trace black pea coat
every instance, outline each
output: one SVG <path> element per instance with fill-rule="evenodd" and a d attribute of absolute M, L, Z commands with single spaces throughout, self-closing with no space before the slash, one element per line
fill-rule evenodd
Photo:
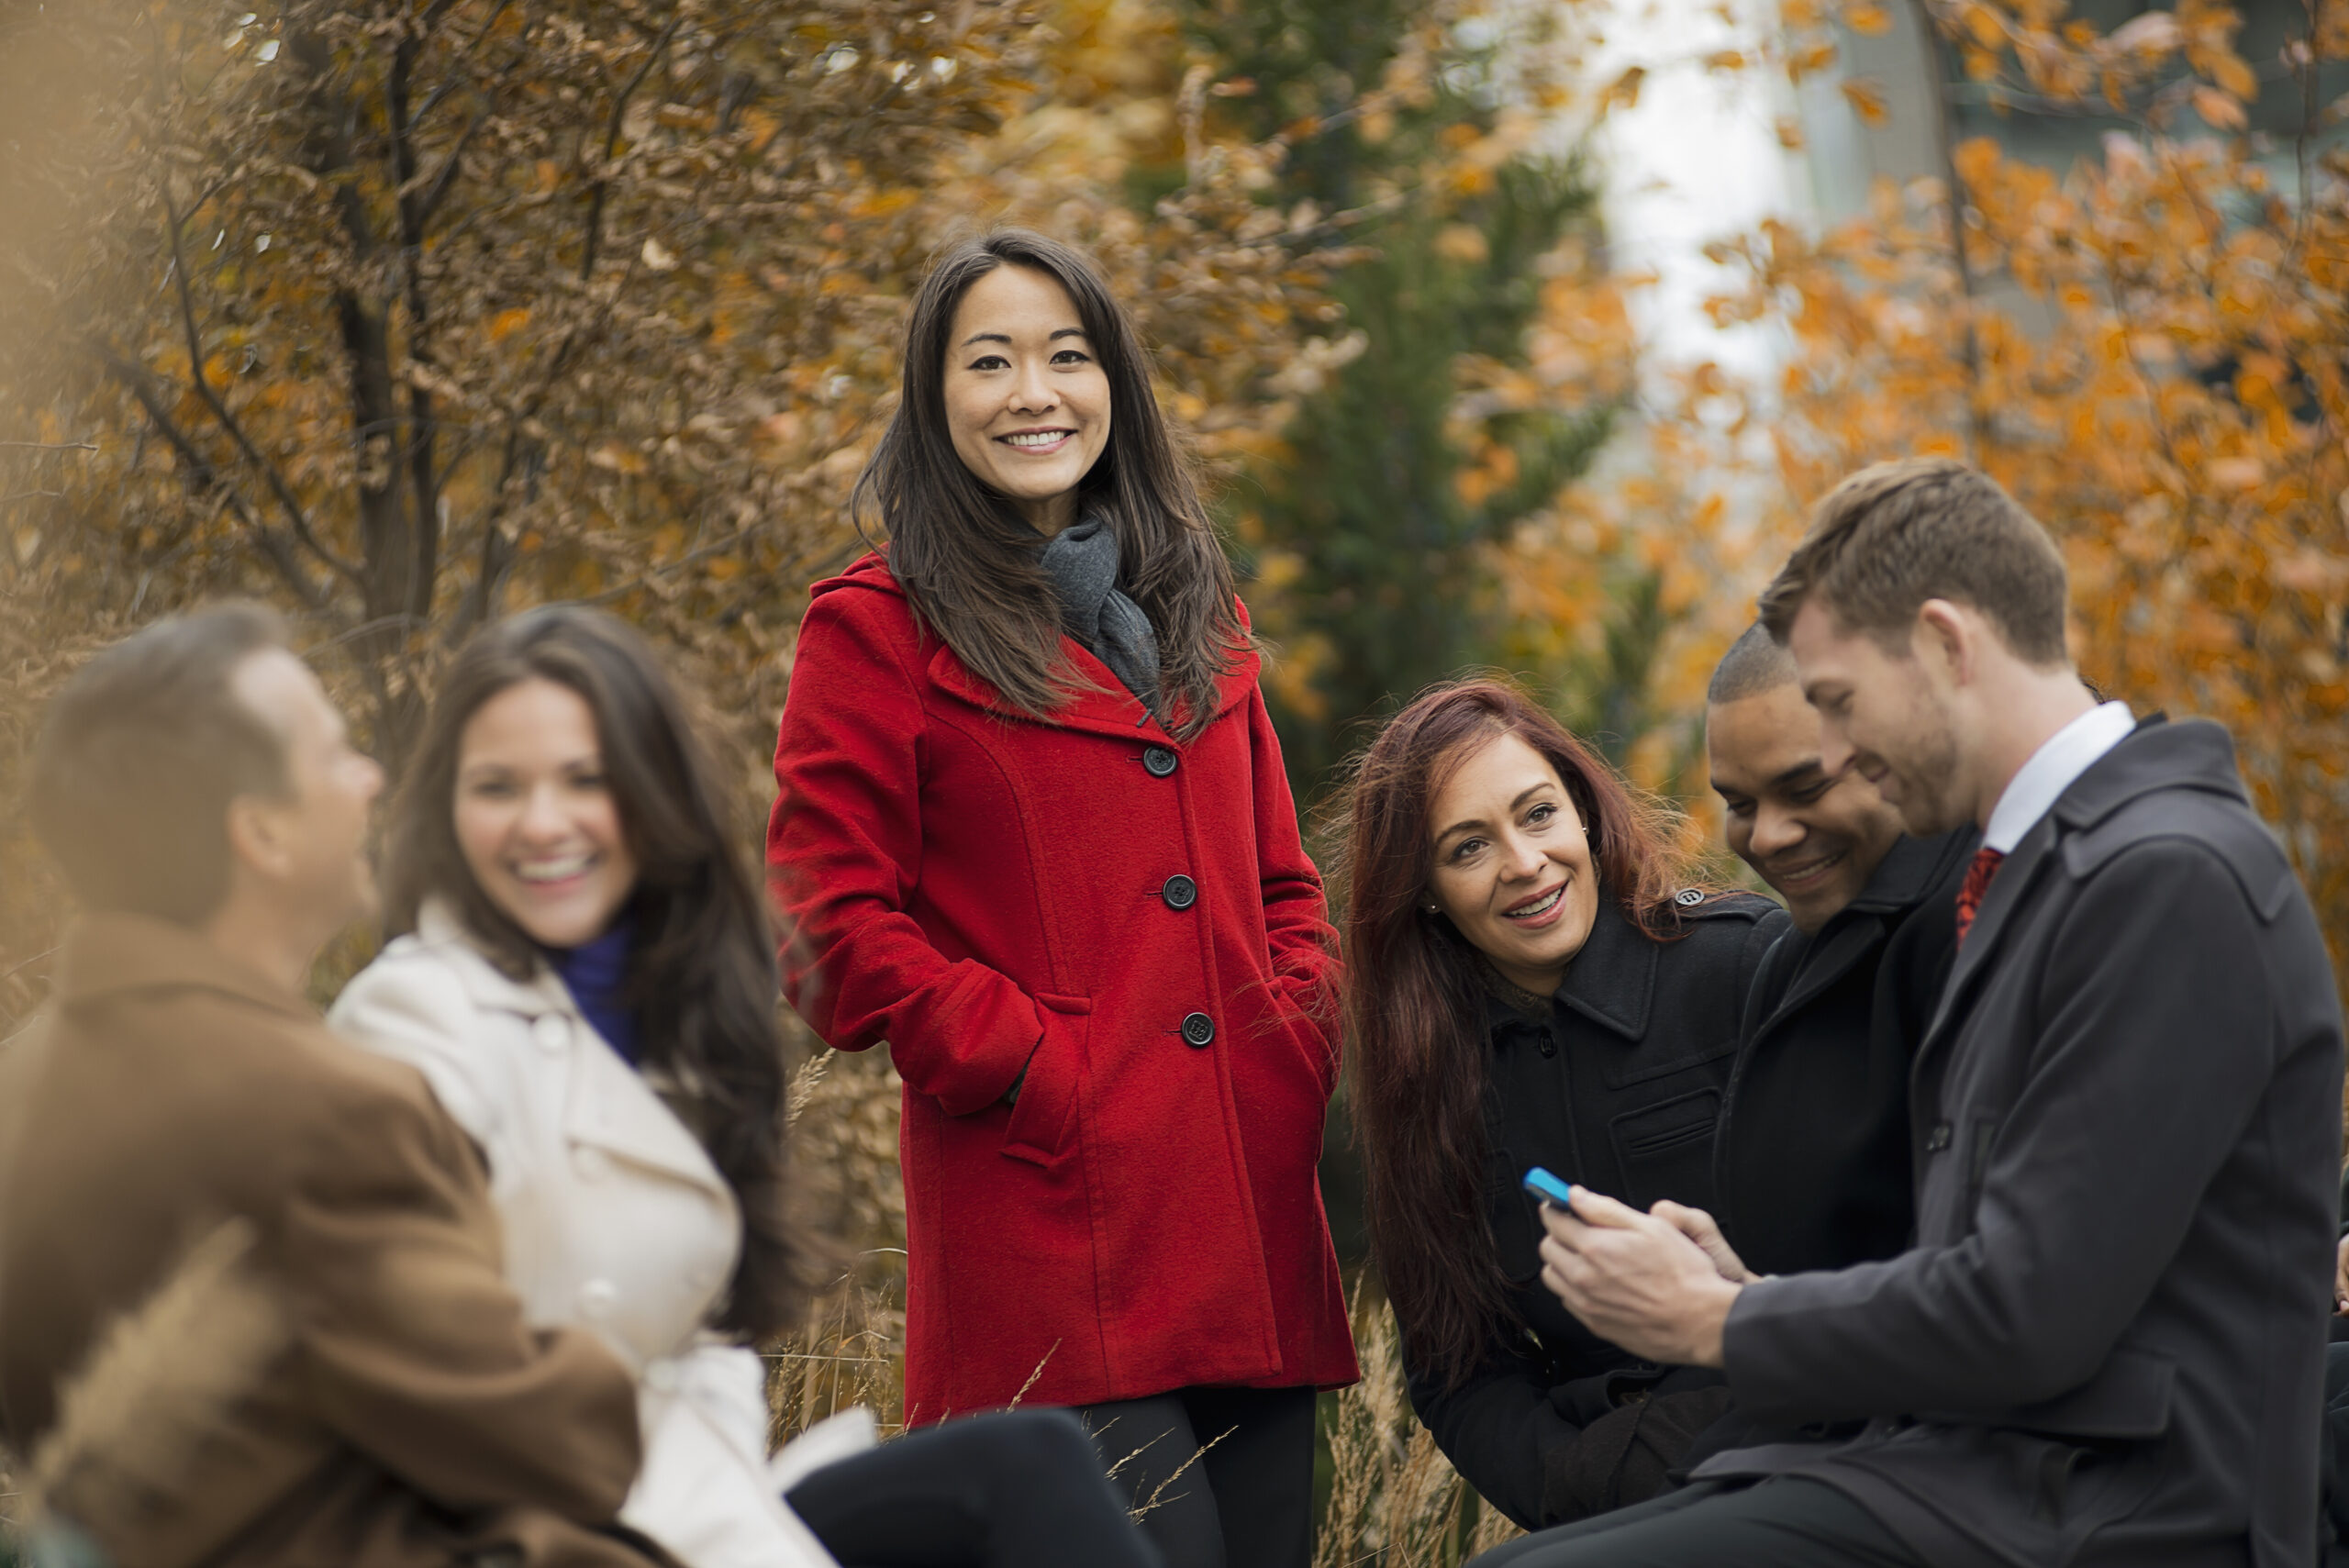
<path fill-rule="evenodd" d="M 1718 1395 L 1719 1374 L 1654 1368 L 1588 1332 L 1540 1282 L 1538 1209 L 1520 1184 L 1531 1164 L 1642 1208 L 1662 1197 L 1709 1208 L 1714 1202 L 1714 1131 L 1737 1046 L 1745 999 L 1766 951 L 1789 925 L 1778 906 L 1753 895 L 1702 895 L 1680 894 L 1684 936 L 1662 943 L 1648 939 L 1604 896 L 1588 940 L 1569 968 L 1547 1018 L 1530 1018 L 1497 1001 L 1489 1009 L 1485 1197 L 1487 1220 L 1522 1329 L 1497 1341 L 1464 1384 L 1451 1388 L 1412 1351 L 1410 1325 L 1403 1324 L 1406 1369 L 1415 1408 L 1457 1471 L 1486 1498 L 1529 1529 L 1581 1516 L 1592 1507 L 1576 1451 L 1585 1431 L 1634 1395 L 1710 1384 Z"/>
<path fill-rule="evenodd" d="M 1951 1568 L 2021 1565 L 2307 1568 L 2318 1559 L 2317 1440 L 2332 1272 L 2342 1058 L 2342 1017 L 2322 936 L 2289 862 L 2249 806 L 2225 731 L 2205 722 L 2144 724 L 2073 783 L 2002 862 L 1956 962 L 1919 1058 L 1913 1126 L 1920 1130 L 1919 1245 L 1891 1260 L 1750 1284 L 1727 1318 L 1724 1360 L 1737 1404 L 1759 1421 L 1871 1420 L 1850 1444 L 1768 1446 L 1717 1455 L 1698 1475 L 1810 1473 L 1864 1504 L 1928 1562 Z"/>
<path fill-rule="evenodd" d="M 1954 953 L 1954 899 L 1980 836 L 1969 828 L 1925 840 L 1898 839 L 1858 895 L 1811 935 L 1791 929 L 1773 946 L 1747 1003 L 1743 1039 L 1727 1089 L 1717 1149 L 1718 1220 L 1743 1262 L 1756 1273 L 1787 1273 L 1890 1257 L 1907 1247 L 1914 1218 L 1909 1106 L 1910 1067 Z"/>

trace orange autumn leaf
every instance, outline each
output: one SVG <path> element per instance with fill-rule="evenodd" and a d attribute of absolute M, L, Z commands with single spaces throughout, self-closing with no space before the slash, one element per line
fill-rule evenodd
<path fill-rule="evenodd" d="M 1850 79 L 1838 84 L 1842 97 L 1864 124 L 1871 128 L 1880 128 L 1889 123 L 1890 117 L 1883 90 L 1879 84 L 1866 79 Z"/>

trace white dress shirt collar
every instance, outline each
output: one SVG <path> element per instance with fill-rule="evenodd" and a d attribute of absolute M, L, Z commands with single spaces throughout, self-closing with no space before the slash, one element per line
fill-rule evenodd
<path fill-rule="evenodd" d="M 2061 795 L 2080 775 L 2134 730 L 2136 721 L 2127 703 L 2110 700 L 2080 715 L 2047 740 L 2018 771 L 1996 804 L 1985 827 L 1984 847 L 2003 853 L 2010 852 L 2029 830 L 2050 810 Z"/>

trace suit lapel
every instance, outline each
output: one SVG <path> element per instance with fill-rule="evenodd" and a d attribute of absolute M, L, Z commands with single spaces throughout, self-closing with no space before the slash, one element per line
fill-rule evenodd
<path fill-rule="evenodd" d="M 1927 1054 L 1939 1047 L 1944 1034 L 1959 1014 L 1961 1002 L 1977 977 L 1986 971 L 2019 910 L 2054 852 L 2056 836 L 2056 815 L 2052 811 L 2040 820 L 2000 864 L 1978 908 L 1972 928 L 1959 947 L 1918 1058 L 1920 1069 Z"/>
<path fill-rule="evenodd" d="M 637 1164 L 658 1170 L 730 1200 L 730 1190 L 702 1145 L 643 1078 L 596 1036 L 575 1055 L 562 1121 L 565 1137 L 572 1144 L 596 1147 Z M 587 1029 L 584 1019 L 574 1019 L 574 1028 Z"/>
<path fill-rule="evenodd" d="M 594 1029 L 559 977 L 541 962 L 528 983 L 504 975 L 464 939 L 457 917 L 442 902 L 432 900 L 419 912 L 418 937 L 429 942 L 446 944 L 456 958 L 453 968 L 473 1003 L 485 1010 L 515 1015 L 525 1030 L 536 1029 L 547 1018 L 560 1018 L 569 1031 L 570 1072 L 562 1118 L 563 1134 L 572 1143 L 591 1145 L 712 1191 L 731 1202 L 730 1190 L 698 1140 L 641 1076 Z"/>

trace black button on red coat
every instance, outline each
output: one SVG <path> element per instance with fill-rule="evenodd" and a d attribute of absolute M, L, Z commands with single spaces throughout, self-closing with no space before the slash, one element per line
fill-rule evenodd
<path fill-rule="evenodd" d="M 1197 889 L 1196 882 L 1186 874 L 1177 873 L 1167 880 L 1162 888 L 1162 897 L 1169 908 L 1178 911 L 1187 910 L 1197 901 Z"/>
<path fill-rule="evenodd" d="M 1196 1049 L 1203 1049 L 1211 1043 L 1215 1036 L 1215 1024 L 1206 1013 L 1195 1012 L 1185 1017 L 1181 1026 L 1181 1033 L 1186 1042 Z"/>
<path fill-rule="evenodd" d="M 1152 777 L 1164 778 L 1175 772 L 1179 760 L 1177 753 L 1170 747 L 1152 745 L 1145 749 L 1142 759 L 1146 770 Z"/>

